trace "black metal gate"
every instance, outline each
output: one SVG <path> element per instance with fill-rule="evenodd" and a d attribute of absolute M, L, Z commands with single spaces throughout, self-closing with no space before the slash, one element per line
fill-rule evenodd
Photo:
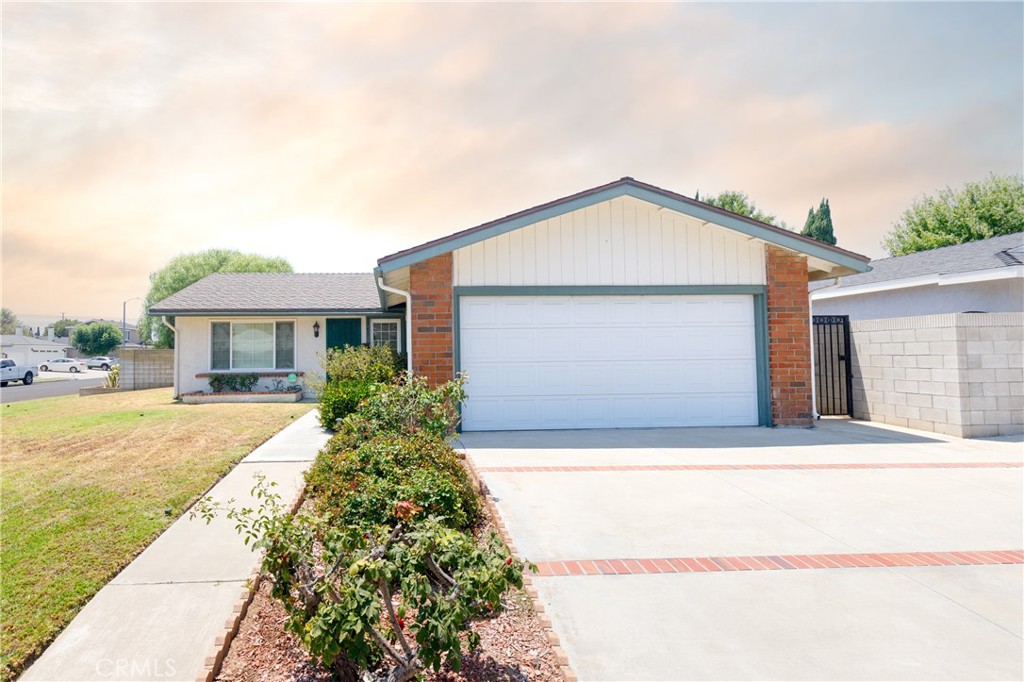
<path fill-rule="evenodd" d="M 813 315 L 814 364 L 817 412 L 823 416 L 852 416 L 852 376 L 850 360 L 850 344 L 849 317 L 844 315 Z"/>

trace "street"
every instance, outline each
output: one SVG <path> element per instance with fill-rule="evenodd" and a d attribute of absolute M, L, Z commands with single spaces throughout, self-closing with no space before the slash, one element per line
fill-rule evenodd
<path fill-rule="evenodd" d="M 0 402 L 9 403 L 35 399 L 68 395 L 77 395 L 79 389 L 100 386 L 104 385 L 107 373 L 100 370 L 90 370 L 76 375 L 60 374 L 49 372 L 44 373 L 32 384 L 26 387 L 20 383 L 10 383 L 6 388 L 0 388 Z"/>

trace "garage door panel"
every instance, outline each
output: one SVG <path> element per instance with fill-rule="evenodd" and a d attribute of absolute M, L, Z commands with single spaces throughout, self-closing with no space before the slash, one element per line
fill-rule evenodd
<path fill-rule="evenodd" d="M 581 428 L 757 424 L 756 367 L 752 296 L 580 296 L 576 297 L 463 297 L 460 301 L 460 364 L 469 374 L 469 399 L 462 414 L 466 430 Z"/>

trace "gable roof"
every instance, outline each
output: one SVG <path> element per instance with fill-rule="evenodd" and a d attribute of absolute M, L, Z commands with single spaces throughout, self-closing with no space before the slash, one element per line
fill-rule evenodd
<path fill-rule="evenodd" d="M 809 290 L 821 297 L 824 291 L 838 295 L 841 290 L 852 290 L 843 294 L 851 295 L 863 291 L 867 285 L 874 285 L 871 290 L 939 283 L 944 276 L 947 280 L 962 279 L 969 273 L 977 273 L 980 278 L 996 279 L 1013 276 L 1024 267 L 1024 232 L 1020 232 L 888 258 L 871 261 L 872 271 L 812 283 Z"/>
<path fill-rule="evenodd" d="M 386 256 L 378 260 L 378 269 L 384 273 L 512 231 L 531 224 L 622 196 L 629 196 L 725 227 L 779 246 L 818 258 L 853 272 L 863 272 L 867 270 L 868 257 L 826 244 L 782 228 L 752 219 L 628 177 L 558 199 Z"/>
<path fill-rule="evenodd" d="M 381 311 L 381 305 L 373 273 L 218 273 L 212 274 L 150 307 L 149 314 L 255 314 L 278 313 L 305 314 Z"/>

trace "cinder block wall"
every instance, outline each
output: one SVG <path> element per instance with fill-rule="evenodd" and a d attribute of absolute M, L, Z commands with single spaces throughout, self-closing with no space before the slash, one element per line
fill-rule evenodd
<path fill-rule="evenodd" d="M 1024 313 L 967 313 L 851 321 L 853 392 L 854 417 L 967 438 L 1024 433 Z"/>
<path fill-rule="evenodd" d="M 121 390 L 138 390 L 173 386 L 174 376 L 174 350 L 162 349 L 122 349 L 120 356 L 119 382 Z"/>

